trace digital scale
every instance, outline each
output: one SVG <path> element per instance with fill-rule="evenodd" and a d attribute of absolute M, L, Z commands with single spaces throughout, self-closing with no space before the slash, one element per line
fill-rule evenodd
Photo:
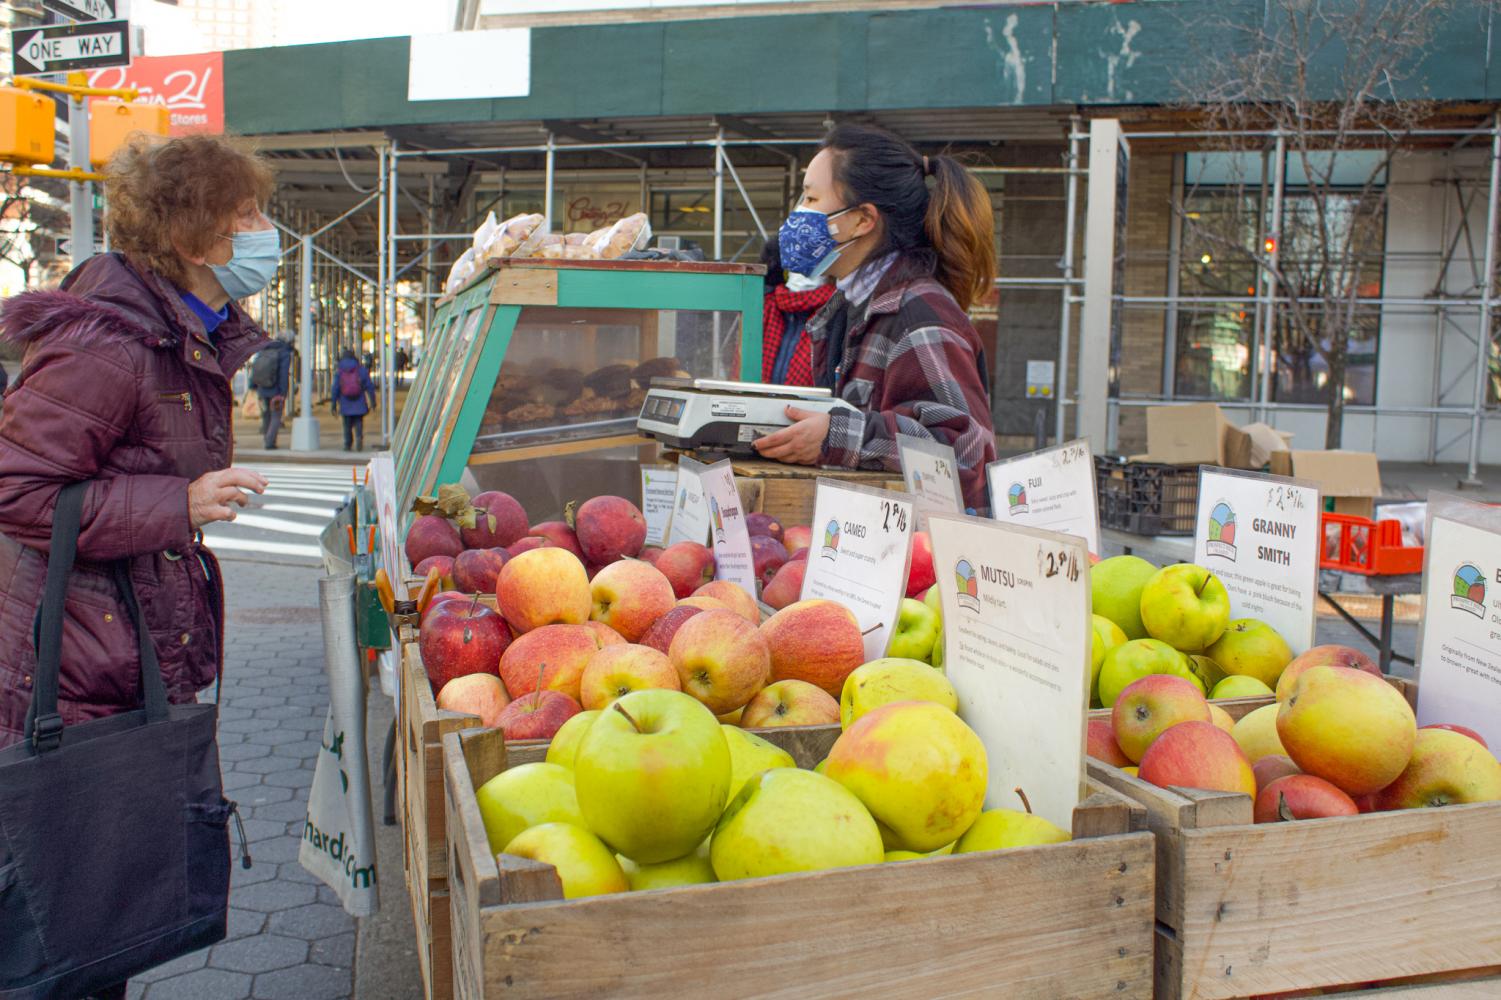
<path fill-rule="evenodd" d="M 751 442 L 792 423 L 784 411 L 788 405 L 816 412 L 859 411 L 827 389 L 708 379 L 653 377 L 638 419 L 638 431 L 678 450 L 700 449 L 742 455 L 756 455 Z"/>

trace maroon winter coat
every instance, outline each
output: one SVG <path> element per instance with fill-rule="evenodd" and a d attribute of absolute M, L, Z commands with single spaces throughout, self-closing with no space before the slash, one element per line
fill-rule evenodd
<path fill-rule="evenodd" d="M 76 565 L 70 582 L 64 626 L 59 710 L 65 725 L 138 707 L 141 700 L 135 631 L 108 573 L 107 562 L 127 558 L 171 701 L 186 702 L 215 679 L 222 662 L 222 588 L 216 561 L 191 527 L 187 497 L 189 483 L 207 472 L 228 467 L 232 453 L 232 393 L 228 378 L 266 343 L 267 337 L 234 305 L 211 339 L 171 283 L 110 253 L 87 260 L 64 280 L 62 290 L 24 293 L 7 301 L 0 312 L 0 336 L 26 347 L 22 372 L 7 392 L 0 422 L 0 747 L 22 737 L 36 661 L 31 632 L 44 584 L 53 510 L 62 486 L 88 479 Z"/>

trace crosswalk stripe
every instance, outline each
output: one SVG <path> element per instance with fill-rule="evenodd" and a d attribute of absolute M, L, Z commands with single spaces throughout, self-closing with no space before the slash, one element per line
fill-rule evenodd
<path fill-rule="evenodd" d="M 242 527 L 266 530 L 281 534 L 320 536 L 327 525 L 314 525 L 298 523 L 275 517 L 265 517 L 250 513 L 239 513 L 232 523 Z"/>
<path fill-rule="evenodd" d="M 282 490 L 272 487 L 262 496 L 271 496 L 277 498 L 282 498 L 329 501 L 338 506 L 345 498 L 345 494 L 320 491 L 302 490 Z"/>
<path fill-rule="evenodd" d="M 322 556 L 321 547 L 315 545 L 262 541 L 226 536 L 210 535 L 205 538 L 209 550 L 249 551 L 280 555 L 299 556 L 321 560 Z"/>
<path fill-rule="evenodd" d="M 325 507 L 302 506 L 293 504 L 271 503 L 253 504 L 250 509 L 255 511 L 296 514 L 327 519 L 331 517 L 337 507 L 335 503 Z"/>

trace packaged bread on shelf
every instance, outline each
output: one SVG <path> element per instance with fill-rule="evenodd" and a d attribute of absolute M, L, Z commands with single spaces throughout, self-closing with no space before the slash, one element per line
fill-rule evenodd
<path fill-rule="evenodd" d="M 576 260 L 596 260 L 600 259 L 596 253 L 588 246 L 573 244 L 566 244 L 563 249 L 563 255 L 564 259 Z"/>
<path fill-rule="evenodd" d="M 544 220 L 542 215 L 536 213 L 519 215 L 505 221 L 498 226 L 482 252 L 482 260 L 521 256 L 522 249 L 542 227 Z"/>
<path fill-rule="evenodd" d="M 477 272 L 477 263 L 475 251 L 470 247 L 462 253 L 452 266 L 444 285 L 445 294 L 452 294 L 465 284 Z"/>
<path fill-rule="evenodd" d="M 539 258 L 550 259 L 562 259 L 565 255 L 566 243 L 564 237 L 560 234 L 548 234 L 541 237 L 534 255 Z"/>
<path fill-rule="evenodd" d="M 616 259 L 634 249 L 643 248 L 651 239 L 651 228 L 646 213 L 637 213 L 620 220 L 604 231 L 602 235 L 592 234 L 587 245 L 603 259 Z"/>
<path fill-rule="evenodd" d="M 567 233 L 564 238 L 567 245 L 573 246 L 585 244 L 588 239 L 590 234 L 584 233 Z"/>
<path fill-rule="evenodd" d="M 494 212 L 489 211 L 485 220 L 474 233 L 473 248 L 477 254 L 483 254 L 486 247 L 494 236 L 499 227 Z"/>

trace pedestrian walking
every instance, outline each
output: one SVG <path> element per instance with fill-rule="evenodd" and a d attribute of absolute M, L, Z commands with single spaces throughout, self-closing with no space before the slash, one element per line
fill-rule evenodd
<path fill-rule="evenodd" d="M 251 362 L 250 383 L 259 397 L 261 416 L 261 430 L 264 448 L 274 451 L 283 419 L 285 405 L 289 392 L 289 384 L 293 355 L 290 333 L 283 332 L 266 347 L 256 354 Z"/>
<path fill-rule="evenodd" d="M 375 388 L 367 367 L 359 362 L 352 350 L 346 349 L 342 354 L 336 373 L 333 407 L 335 412 L 343 417 L 343 431 L 344 451 L 363 451 L 363 422 L 365 415 L 375 408 L 376 402 Z"/>
<path fill-rule="evenodd" d="M 268 339 L 236 302 L 263 289 L 278 268 L 279 237 L 263 211 L 274 181 L 264 161 L 224 136 L 194 135 L 122 149 L 106 168 L 107 224 L 113 250 L 77 265 L 57 290 L 26 292 L 3 303 L 0 334 L 26 352 L 0 418 L 0 748 L 27 739 L 40 754 L 43 734 L 65 731 L 105 716 L 191 703 L 221 673 L 224 644 L 223 591 L 218 563 L 201 538 L 204 525 L 229 519 L 267 484 L 262 475 L 230 466 L 234 399 L 230 379 Z M 9 922 L 0 956 L 0 980 L 14 984 L 15 956 L 44 955 L 48 966 L 81 958 L 66 949 L 102 948 L 163 907 L 156 896 L 190 892 L 170 904 L 182 913 L 215 900 L 213 885 L 206 901 L 181 885 L 208 872 L 223 882 L 217 917 L 143 954 L 138 941 L 73 970 L 96 996 L 124 997 L 124 983 L 99 990 L 101 969 L 124 977 L 223 937 L 228 888 L 228 803 L 224 803 L 210 728 L 210 813 L 199 817 L 201 834 L 178 840 L 176 867 L 138 859 L 127 883 L 90 885 L 91 899 L 68 900 L 49 913 L 48 885 L 31 885 L 20 870 L 21 897 L 0 895 L 0 924 Z M 64 495 L 79 525 L 61 632 L 44 691 L 33 637 L 40 608 L 57 617 L 62 603 L 44 602 L 55 514 Z M 77 922 L 100 900 L 130 900 L 129 907 L 111 907 L 95 941 L 82 941 Z M 57 803 L 92 794 L 60 765 L 53 771 Z M 110 848 L 130 854 L 129 834 L 150 820 L 128 814 L 109 817 L 124 839 Z M 0 815 L 0 825 L 15 843 L 14 815 Z M 35 704 L 55 703 L 55 714 L 32 718 Z M 33 931 L 25 918 L 28 911 L 47 923 Z M 31 933 L 47 944 L 28 953 Z M 81 516 L 72 502 L 82 484 Z"/>

